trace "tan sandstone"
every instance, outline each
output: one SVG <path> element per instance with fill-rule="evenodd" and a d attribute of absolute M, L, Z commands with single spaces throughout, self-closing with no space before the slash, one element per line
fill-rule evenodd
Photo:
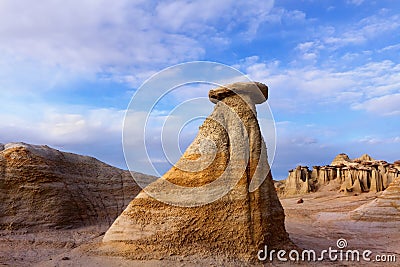
<path fill-rule="evenodd" d="M 9 230 L 28 229 L 34 231 L 64 228 L 75 228 L 84 226 L 104 224 L 110 225 L 134 196 L 138 194 L 140 188 L 135 183 L 129 172 L 110 166 L 94 158 L 59 151 L 46 146 L 40 146 L 21 143 L 12 143 L 1 146 L 0 157 L 0 230 Z M 139 173 L 132 173 L 133 175 L 145 176 Z"/>
<path fill-rule="evenodd" d="M 400 175 L 388 186 L 388 188 L 383 191 L 381 195 L 374 200 L 369 203 L 365 204 L 351 212 L 350 213 L 350 217 L 355 220 L 372 221 L 380 221 L 384 222 L 391 221 L 400 221 Z"/>
<path fill-rule="evenodd" d="M 349 194 L 369 192 L 379 192 L 385 190 L 393 180 L 400 176 L 400 168 L 398 164 L 392 164 L 382 160 L 376 160 L 366 154 L 358 158 L 351 160 L 347 155 L 342 153 L 336 156 L 330 165 L 322 166 L 313 166 L 312 171 L 306 166 L 299 166 L 294 169 L 289 171 L 288 177 L 283 181 L 275 184 L 279 195 L 283 197 L 286 196 L 300 195 L 324 189 L 338 191 Z"/>
<path fill-rule="evenodd" d="M 281 248 L 292 245 L 285 230 L 283 209 L 276 194 L 268 164 L 265 144 L 262 138 L 257 120 L 255 104 L 264 102 L 267 97 L 267 87 L 259 83 L 236 83 L 211 90 L 209 94 L 210 100 L 216 104 L 214 110 L 200 128 L 197 136 L 178 162 L 162 177 L 150 185 L 133 200 L 105 234 L 100 253 L 137 259 L 166 258 L 176 255 L 206 257 L 208 256 L 255 261 L 258 250 L 266 245 L 272 248 Z"/>

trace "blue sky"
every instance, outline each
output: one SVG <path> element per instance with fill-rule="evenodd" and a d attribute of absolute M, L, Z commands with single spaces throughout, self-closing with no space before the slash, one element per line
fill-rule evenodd
<path fill-rule="evenodd" d="M 328 1 L 305 0 L 279 1 L 140 1 L 55 1 L 45 0 L 35 4 L 31 1 L 1 0 L 0 6 L 0 142 L 21 141 L 38 144 L 46 144 L 60 149 L 93 156 L 118 167 L 126 168 L 122 151 L 121 136 L 124 113 L 132 96 L 140 85 L 153 74 L 172 65 L 194 60 L 214 61 L 235 67 L 254 80 L 266 83 L 270 89 L 269 103 L 276 122 L 277 134 L 277 148 L 272 170 L 275 178 L 282 179 L 287 175 L 287 170 L 301 164 L 312 166 L 329 163 L 337 153 L 344 152 L 355 158 L 366 152 L 376 158 L 391 161 L 400 159 L 400 123 L 400 1 L 374 1 L 358 0 Z M 189 140 L 193 137 L 187 130 Z"/>

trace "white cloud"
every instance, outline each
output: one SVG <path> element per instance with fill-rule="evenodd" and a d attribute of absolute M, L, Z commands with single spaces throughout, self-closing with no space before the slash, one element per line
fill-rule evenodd
<path fill-rule="evenodd" d="M 0 90 L 20 91 L 24 93 L 53 90 L 60 90 L 67 83 L 73 83 L 79 80 L 98 80 L 103 73 L 106 79 L 136 88 L 147 78 L 164 67 L 184 61 L 203 59 L 207 49 L 214 49 L 229 46 L 232 38 L 238 37 L 242 40 L 255 37 L 260 25 L 267 22 L 267 16 L 274 4 L 274 0 L 262 1 L 234 1 L 230 0 L 218 1 L 161 1 L 123 0 L 115 2 L 103 0 L 96 1 L 86 0 L 81 1 L 73 0 L 61 3 L 50 0 L 42 0 L 40 5 L 24 0 L 19 1 L 5 0 L 0 2 Z"/>
<path fill-rule="evenodd" d="M 400 115 L 400 93 L 396 94 L 394 94 L 373 98 L 363 102 L 359 103 L 353 105 L 353 108 L 359 110 L 364 110 L 368 112 L 380 115 L 390 116 L 392 115 L 396 116 Z"/>
<path fill-rule="evenodd" d="M 379 38 L 385 38 L 386 35 L 398 35 L 400 28 L 400 17 L 398 14 L 390 15 L 387 10 L 381 9 L 375 14 L 361 19 L 353 24 L 339 25 L 324 25 L 316 27 L 315 30 L 309 33 L 309 38 L 299 43 L 295 49 L 300 52 L 301 59 L 305 53 L 312 53 L 317 55 L 322 52 L 329 52 L 330 54 L 334 51 L 351 46 L 359 46 L 367 44 Z M 396 45 L 386 48 L 389 49 L 396 49 Z M 362 1 L 354 1 L 354 4 L 361 4 Z M 383 47 L 380 51 L 384 51 Z M 371 45 L 373 48 L 375 45 Z"/>
<path fill-rule="evenodd" d="M 324 47 L 325 46 L 318 41 L 313 42 L 309 41 L 311 42 L 306 42 L 300 43 L 296 46 L 295 50 L 297 50 L 300 54 L 300 58 L 304 60 L 310 61 L 314 61 L 315 62 L 319 55 L 319 51 L 323 49 Z"/>
<path fill-rule="evenodd" d="M 264 19 L 270 23 L 279 24 L 285 23 L 290 24 L 299 24 L 303 23 L 307 21 L 307 17 L 305 12 L 298 10 L 290 10 L 280 7 L 274 7 L 271 13 L 267 14 Z"/>
<path fill-rule="evenodd" d="M 400 136 L 390 137 L 369 136 L 366 136 L 357 140 L 357 142 L 370 145 L 391 145 L 391 144 L 393 145 L 399 143 L 400 143 Z"/>
<path fill-rule="evenodd" d="M 314 45 L 314 42 L 304 42 L 306 43 L 302 43 L 298 44 L 296 48 L 302 52 L 306 52 L 310 50 Z"/>
<path fill-rule="evenodd" d="M 45 0 L 39 5 L 33 5 L 23 1 L 5 1 L 0 11 L 0 50 L 16 57 L 23 57 L 54 66 L 57 65 L 80 70 L 94 69 L 96 71 L 107 70 L 107 67 L 119 65 L 123 67 L 152 62 L 158 63 L 175 62 L 184 59 L 196 59 L 204 53 L 203 48 L 193 39 L 186 36 L 172 33 L 165 33 L 158 30 L 157 22 L 152 20 L 150 9 L 144 2 L 119 1 L 111 3 L 103 0 L 97 1 L 70 1 L 60 4 L 53 1 Z"/>
<path fill-rule="evenodd" d="M 363 19 L 356 26 L 360 27 L 358 30 L 367 38 L 371 39 L 388 32 L 392 32 L 400 27 L 400 21 L 399 23 L 400 16 L 398 15 L 387 16 L 385 10 L 382 10 L 379 15 L 370 16 Z"/>
<path fill-rule="evenodd" d="M 367 99 L 369 98 L 382 96 L 389 95 L 394 93 L 399 92 L 400 84 L 400 78 L 398 74 L 400 70 L 400 65 L 388 60 L 378 62 L 371 62 L 353 69 L 345 73 L 346 76 L 358 81 L 359 91 L 362 91 Z"/>
<path fill-rule="evenodd" d="M 400 48 L 400 43 L 392 45 L 390 45 L 383 48 L 378 51 L 381 52 L 382 52 L 394 50 L 399 50 Z"/>
<path fill-rule="evenodd" d="M 196 36 L 207 33 L 207 39 L 214 35 L 218 43 L 227 43 L 227 39 L 218 35 L 234 31 L 239 27 L 244 27 L 243 33 L 244 37 L 252 39 L 257 32 L 259 26 L 267 20 L 267 15 L 273 7 L 274 0 L 262 1 L 234 1 L 230 0 L 216 1 L 211 0 L 199 1 L 191 1 L 181 0 L 179 1 L 168 1 L 158 4 L 156 8 L 157 17 L 162 28 L 172 32 L 184 33 L 190 36 Z M 219 27 L 226 25 L 222 29 Z"/>
<path fill-rule="evenodd" d="M 299 22 L 305 21 L 306 17 L 306 13 L 303 12 L 298 10 L 292 10 L 294 11 L 289 11 L 286 16 L 287 16 L 287 18 L 294 22 Z"/>
<path fill-rule="evenodd" d="M 215 22 L 228 15 L 227 11 L 234 1 L 195 1 L 191 2 L 183 0 L 179 1 L 165 1 L 157 5 L 156 9 L 157 17 L 159 17 L 162 27 L 173 32 L 185 32 L 189 30 L 198 31 L 202 32 L 207 31 L 207 27 L 204 27 L 205 22 Z"/>
<path fill-rule="evenodd" d="M 12 61 L 18 58 L 24 58 L 52 66 L 60 66 L 74 70 L 95 72 L 104 71 L 117 72 L 123 70 L 135 70 L 159 64 L 171 64 L 187 60 L 199 59 L 205 54 L 205 46 L 213 43 L 199 43 L 200 39 L 215 38 L 226 43 L 226 32 L 239 31 L 255 34 L 260 23 L 265 22 L 264 18 L 273 6 L 273 1 L 233 1 L 229 0 L 219 1 L 168 1 L 164 2 L 132 1 L 125 0 L 113 2 L 104 0 L 94 1 L 69 1 L 61 3 L 49 0 L 45 0 L 38 4 L 33 4 L 29 1 L 2 1 L 0 11 L 0 51 L 2 55 L 9 55 L 2 60 Z"/>
<path fill-rule="evenodd" d="M 355 85 L 355 81 L 346 77 L 341 73 L 334 72 L 327 70 L 310 69 L 306 68 L 279 70 L 258 69 L 248 68 L 246 71 L 252 79 L 264 81 L 271 87 L 271 95 L 276 96 L 275 101 L 281 100 L 281 98 L 288 97 L 302 99 L 300 102 L 306 104 L 319 100 L 321 101 L 329 99 L 334 102 L 338 93 L 344 91 L 348 90 Z"/>
<path fill-rule="evenodd" d="M 360 33 L 362 32 L 345 32 L 347 33 L 343 33 L 341 36 L 335 37 L 337 36 L 329 36 L 324 38 L 323 41 L 324 43 L 334 49 L 337 49 L 343 46 L 350 45 L 358 45 L 364 43 L 367 39 Z"/>
<path fill-rule="evenodd" d="M 125 111 L 111 108 L 93 109 L 87 107 L 65 106 L 55 106 L 43 105 L 39 103 L 32 103 L 25 109 L 21 111 L 24 115 L 5 113 L 0 113 L 0 143 L 4 143 L 20 141 L 35 144 L 44 144 L 62 150 L 96 157 L 101 160 L 118 167 L 126 168 L 122 150 L 122 124 Z"/>
<path fill-rule="evenodd" d="M 398 104 L 396 107 L 397 94 L 400 87 L 400 78 L 398 74 L 400 70 L 400 65 L 388 60 L 377 62 L 372 62 L 352 69 L 348 71 L 340 71 L 328 68 L 321 68 L 305 67 L 285 69 L 280 68 L 279 64 L 258 62 L 256 58 L 251 58 L 252 65 L 248 65 L 246 60 L 242 61 L 243 63 L 242 69 L 247 73 L 252 80 L 264 82 L 270 87 L 270 104 L 274 109 L 294 112 L 312 110 L 318 105 L 333 105 L 342 104 L 362 110 L 376 110 L 372 107 L 366 107 L 373 103 L 382 111 L 377 114 L 385 115 L 392 114 L 397 114 L 398 108 Z"/>
<path fill-rule="evenodd" d="M 348 5 L 349 4 L 352 4 L 357 6 L 361 5 L 364 1 L 365 0 L 347 0 Z"/>
<path fill-rule="evenodd" d="M 40 107 L 36 107 L 36 111 L 41 116 L 25 116 L 25 118 L 19 116 L 17 123 L 11 123 L 15 116 L 5 115 L 0 116 L 1 120 L 1 138 L 10 141 L 14 141 L 23 140 L 27 142 L 63 145 L 82 143 L 92 143 L 110 140 L 121 135 L 122 123 L 124 111 L 111 109 L 98 109 L 88 110 L 82 113 L 65 113 L 57 112 L 55 108 L 41 110 Z M 29 131 L 29 135 L 25 134 Z"/>

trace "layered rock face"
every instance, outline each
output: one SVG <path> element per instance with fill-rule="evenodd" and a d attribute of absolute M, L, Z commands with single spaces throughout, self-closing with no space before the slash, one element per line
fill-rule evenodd
<path fill-rule="evenodd" d="M 265 144 L 262 138 L 256 116 L 255 103 L 263 103 L 267 97 L 267 86 L 257 83 L 237 83 L 210 90 L 209 99 L 216 104 L 213 113 L 204 121 L 197 136 L 178 162 L 162 177 L 147 187 L 133 200 L 105 234 L 103 249 L 116 255 L 123 255 L 135 258 L 155 258 L 181 255 L 217 256 L 247 260 L 257 259 L 257 251 L 265 245 L 271 248 L 281 248 L 291 244 L 284 226 L 284 213 L 274 188 L 268 164 Z"/>
<path fill-rule="evenodd" d="M 306 166 L 301 166 L 289 171 L 288 179 L 277 185 L 277 190 L 280 196 L 289 196 L 303 194 L 316 191 L 329 184 L 333 190 L 337 189 L 341 192 L 348 193 L 377 192 L 385 190 L 393 180 L 400 176 L 400 170 L 396 164 L 392 164 L 382 160 L 375 160 L 366 154 L 357 159 L 352 160 L 345 154 L 338 154 L 330 165 L 322 166 L 313 166 L 312 171 Z"/>
<path fill-rule="evenodd" d="M 374 221 L 380 221 L 384 222 L 391 221 L 400 221 L 400 176 L 396 177 L 386 190 L 385 189 L 381 195 L 371 202 L 363 205 L 350 213 L 350 217 L 355 220 Z M 400 171 L 400 164 L 397 166 Z"/>
<path fill-rule="evenodd" d="M 103 163 L 91 157 L 62 152 L 45 146 L 38 146 L 21 143 L 12 143 L 0 146 L 0 229 L 14 229 L 29 228 L 29 230 L 42 230 L 56 228 L 72 228 L 89 225 L 111 224 L 127 205 L 140 191 L 130 173 Z M 139 172 L 132 175 L 143 176 Z"/>

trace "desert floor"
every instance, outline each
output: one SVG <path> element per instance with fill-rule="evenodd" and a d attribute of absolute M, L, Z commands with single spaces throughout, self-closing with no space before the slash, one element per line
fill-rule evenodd
<path fill-rule="evenodd" d="M 348 212 L 374 199 L 377 194 L 363 194 L 356 196 L 345 196 L 330 192 L 320 192 L 302 196 L 303 203 L 297 204 L 298 197 L 280 199 L 286 214 L 286 228 L 292 240 L 299 248 L 316 251 L 318 256 L 320 251 L 328 248 L 337 249 L 336 243 L 339 238 L 346 239 L 348 246 L 342 250 L 372 250 L 371 260 L 377 255 L 396 255 L 397 263 L 379 262 L 372 262 L 331 261 L 326 258 L 321 262 L 291 262 L 281 263 L 276 261 L 264 265 L 271 266 L 360 266 L 397 266 L 400 261 L 400 222 L 375 222 L 355 221 L 350 219 Z M 121 258 L 90 255 L 89 251 L 100 243 L 103 234 L 107 230 L 107 226 L 100 226 L 69 230 L 64 230 L 34 233 L 23 231 L 0 231 L 0 266 L 151 266 L 239 266 L 243 263 L 221 261 L 210 259 L 198 259 L 186 257 L 177 257 L 169 259 L 160 259 L 148 261 L 129 260 Z"/>

